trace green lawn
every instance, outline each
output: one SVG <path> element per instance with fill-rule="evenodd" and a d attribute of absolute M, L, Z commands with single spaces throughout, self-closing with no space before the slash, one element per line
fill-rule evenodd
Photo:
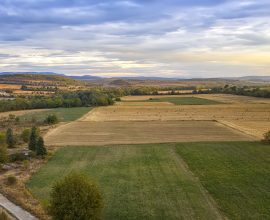
<path fill-rule="evenodd" d="M 202 219 L 208 220 L 211 219 L 217 220 L 218 216 L 215 211 L 209 205 L 206 196 L 202 191 L 201 186 L 196 178 L 182 166 L 173 146 L 159 144 L 157 145 L 140 145 L 118 146 L 92 147 L 73 147 L 60 149 L 52 159 L 37 173 L 31 178 L 27 185 L 35 196 L 44 202 L 48 200 L 52 184 L 58 179 L 62 177 L 72 170 L 79 170 L 87 174 L 99 183 L 101 189 L 105 199 L 105 219 L 115 219 L 119 220 L 134 219 Z"/>
<path fill-rule="evenodd" d="M 221 214 L 231 219 L 270 219 L 270 146 L 253 142 L 202 142 L 200 143 L 154 144 L 140 145 L 125 145 L 90 147 L 67 147 L 59 149 L 46 165 L 30 179 L 27 185 L 32 193 L 43 202 L 47 203 L 52 185 L 57 180 L 73 170 L 79 170 L 87 174 L 99 184 L 105 199 L 105 219 L 219 219 Z M 205 189 L 210 193 L 215 202 L 211 203 Z"/>
<path fill-rule="evenodd" d="M 219 102 L 212 100 L 202 98 L 194 97 L 166 97 L 162 98 L 153 98 L 148 100 L 148 101 L 153 102 L 170 102 L 177 105 L 206 105 L 221 104 L 221 102 Z"/>
<path fill-rule="evenodd" d="M 195 175 L 199 177 L 203 185 L 210 193 L 219 205 L 221 210 L 231 219 L 270 219 L 270 146 L 258 143 L 247 142 L 243 143 L 189 143 L 177 144 L 177 151 L 186 162 Z"/>
<path fill-rule="evenodd" d="M 60 122 L 66 122 L 73 121 L 81 117 L 92 109 L 91 107 L 75 107 L 73 108 L 59 108 L 51 109 L 46 111 L 29 113 L 22 116 L 19 118 L 23 121 L 31 121 L 34 117 L 38 122 L 44 121 L 44 120 L 48 115 L 52 114 L 56 114 L 58 117 Z"/>

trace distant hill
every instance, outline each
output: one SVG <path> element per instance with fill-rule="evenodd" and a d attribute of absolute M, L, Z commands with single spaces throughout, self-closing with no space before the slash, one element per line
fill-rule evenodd
<path fill-rule="evenodd" d="M 239 80 L 250 81 L 255 81 L 260 82 L 258 81 L 270 82 L 270 76 L 245 76 L 243 77 L 238 77 Z"/>
<path fill-rule="evenodd" d="M 126 77 L 124 76 L 120 77 L 106 78 L 90 75 L 77 76 L 77 75 L 70 75 L 61 74 L 53 72 L 0 72 L 0 76 L 5 75 L 48 75 L 61 76 L 72 79 L 76 80 L 85 81 L 96 81 L 104 79 L 109 80 L 107 79 L 113 80 L 112 83 L 113 86 L 115 80 L 125 80 L 128 82 L 129 80 L 158 81 L 165 81 L 188 80 L 197 81 L 195 80 L 214 81 L 225 80 L 240 81 L 261 82 L 270 82 L 270 76 L 254 76 L 232 77 L 228 77 L 206 78 L 198 78 L 176 77 L 152 77 L 142 76 Z M 116 81 L 116 84 L 125 84 Z"/>
<path fill-rule="evenodd" d="M 0 73 L 0 83 L 20 84 L 29 85 L 78 85 L 82 84 L 82 82 L 74 79 L 69 78 L 63 75 L 53 74 L 47 74 L 43 73 L 39 74 L 35 72 L 36 73 L 25 73 L 21 74 L 11 73 L 6 74 Z"/>
<path fill-rule="evenodd" d="M 52 72 L 0 72 L 0 76 L 3 75 L 16 75 L 21 74 L 26 75 L 30 74 L 28 75 L 60 75 L 64 76 L 64 74 L 59 74 Z"/>
<path fill-rule="evenodd" d="M 104 78 L 100 77 L 89 75 L 77 76 L 73 76 L 75 75 L 69 76 L 67 75 L 66 77 L 78 80 L 84 81 L 99 80 Z"/>
<path fill-rule="evenodd" d="M 116 79 L 114 80 L 109 83 L 109 85 L 114 86 L 122 86 L 120 87 L 125 86 L 123 87 L 131 86 L 131 84 L 125 80 L 121 79 Z"/>

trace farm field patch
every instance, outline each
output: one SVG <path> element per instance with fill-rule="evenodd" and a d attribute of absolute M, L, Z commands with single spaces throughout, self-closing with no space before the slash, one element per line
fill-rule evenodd
<path fill-rule="evenodd" d="M 177 144 L 177 151 L 187 164 L 193 173 L 198 176 L 201 182 L 215 200 L 222 211 L 230 219 L 270 219 L 270 184 L 270 150 L 269 145 L 265 145 L 260 143 L 248 142 L 231 143 L 181 143 Z"/>
<path fill-rule="evenodd" d="M 81 120 L 83 121 L 77 121 L 58 127 L 55 129 L 50 131 L 45 137 L 45 141 L 47 145 L 61 146 L 70 145 L 95 145 L 118 144 L 154 143 L 197 141 L 212 141 L 251 140 L 250 137 L 238 131 L 225 126 L 213 121 L 116 121 L 107 121 L 101 122 L 87 121 Z"/>
<path fill-rule="evenodd" d="M 215 204 L 198 181 L 186 167 L 184 163 L 174 150 L 174 145 L 168 145 L 156 144 L 154 145 L 128 145 L 97 147 L 68 147 L 59 149 L 46 165 L 41 168 L 40 171 L 33 175 L 27 185 L 31 192 L 44 203 L 47 203 L 53 183 L 71 171 L 78 170 L 88 175 L 98 183 L 102 192 L 105 202 L 104 218 L 107 219 L 200 219 L 223 219 Z"/>
<path fill-rule="evenodd" d="M 58 118 L 60 122 L 66 122 L 73 121 L 81 117 L 92 109 L 93 108 L 87 107 L 76 107 L 72 108 L 57 108 L 51 109 L 41 112 L 32 112 L 24 115 L 20 117 L 22 119 L 20 120 L 30 121 L 33 119 L 37 120 L 38 121 L 44 121 L 44 120 L 47 116 L 51 114 L 55 114 Z"/>
<path fill-rule="evenodd" d="M 145 102 L 152 96 L 125 97 L 123 98 L 133 100 L 126 102 L 118 102 L 117 105 L 106 107 L 102 107 L 95 109 L 84 118 L 84 121 L 139 121 L 156 120 L 160 121 L 175 120 L 215 120 L 227 126 L 241 131 L 258 139 L 262 138 L 264 133 L 270 129 L 270 108 L 269 99 L 259 99 L 251 97 L 247 100 L 242 100 L 242 97 L 234 96 L 233 95 L 232 100 L 240 99 L 237 101 L 231 101 L 234 103 L 228 103 L 229 97 L 226 95 L 219 95 L 216 97 L 217 101 L 221 101 L 226 104 L 214 105 L 176 105 L 166 102 Z M 209 95 L 209 99 L 211 99 L 213 95 Z M 208 98 L 208 94 L 204 96 Z"/>
<path fill-rule="evenodd" d="M 35 114 L 47 111 L 49 109 L 34 109 L 30 110 L 24 110 L 14 111 L 4 112 L 0 112 L 0 118 L 3 117 L 8 117 L 10 115 L 20 116 L 28 114 L 32 114 L 36 113 Z"/>
<path fill-rule="evenodd" d="M 203 98 L 193 97 L 176 97 L 170 96 L 172 97 L 153 98 L 149 98 L 148 100 L 144 100 L 142 101 L 149 102 L 167 102 L 172 103 L 176 105 L 206 105 L 221 104 L 221 102 L 216 101 Z M 136 101 L 135 99 L 134 101 Z"/>

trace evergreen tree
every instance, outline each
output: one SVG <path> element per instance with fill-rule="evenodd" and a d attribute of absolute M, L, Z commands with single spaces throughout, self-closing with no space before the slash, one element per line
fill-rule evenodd
<path fill-rule="evenodd" d="M 34 151 L 36 151 L 36 148 L 38 136 L 38 132 L 36 127 L 32 127 L 30 137 L 28 146 L 29 150 Z"/>
<path fill-rule="evenodd" d="M 8 128 L 6 134 L 6 141 L 8 148 L 14 148 L 15 146 L 15 139 L 13 134 L 13 130 L 10 128 Z"/>
<path fill-rule="evenodd" d="M 36 155 L 39 156 L 40 156 L 44 157 L 47 153 L 47 151 L 44 145 L 44 141 L 42 137 L 39 137 L 39 138 L 36 145 Z"/>

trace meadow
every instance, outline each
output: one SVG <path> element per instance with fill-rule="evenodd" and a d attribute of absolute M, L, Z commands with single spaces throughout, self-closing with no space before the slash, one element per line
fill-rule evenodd
<path fill-rule="evenodd" d="M 268 207 L 270 202 L 269 188 L 270 148 L 266 145 L 254 142 L 199 142 L 197 143 L 156 144 L 140 145 L 122 145 L 91 147 L 66 147 L 59 149 L 46 165 L 41 168 L 39 172 L 33 175 L 27 184 L 30 190 L 43 204 L 47 204 L 53 183 L 71 171 L 80 171 L 88 175 L 99 184 L 105 200 L 105 219 L 237 219 L 267 219 L 270 215 Z"/>
<path fill-rule="evenodd" d="M 58 118 L 60 122 L 67 122 L 76 120 L 81 117 L 92 109 L 93 108 L 87 107 L 76 107 L 72 108 L 60 108 L 50 109 L 39 112 L 40 111 L 27 113 L 19 117 L 23 121 L 30 121 L 34 119 L 35 120 L 39 122 L 43 122 L 44 120 L 48 115 L 55 114 Z"/>
<path fill-rule="evenodd" d="M 202 219 L 223 219 L 198 181 L 185 167 L 171 146 L 163 145 L 119 145 L 117 146 L 95 147 L 71 147 L 59 149 L 55 155 L 38 173 L 33 176 L 27 184 L 33 195 L 40 199 L 45 205 L 48 202 L 50 191 L 54 182 L 71 171 L 78 170 L 88 175 L 98 183 L 105 199 L 104 219 Z"/>
<path fill-rule="evenodd" d="M 234 143 L 195 143 L 177 144 L 177 152 L 185 161 L 191 170 L 200 180 L 202 184 L 213 197 L 219 206 L 222 212 L 226 214 L 229 219 L 270 219 L 270 149 L 269 145 L 253 142 L 236 142 Z"/>

